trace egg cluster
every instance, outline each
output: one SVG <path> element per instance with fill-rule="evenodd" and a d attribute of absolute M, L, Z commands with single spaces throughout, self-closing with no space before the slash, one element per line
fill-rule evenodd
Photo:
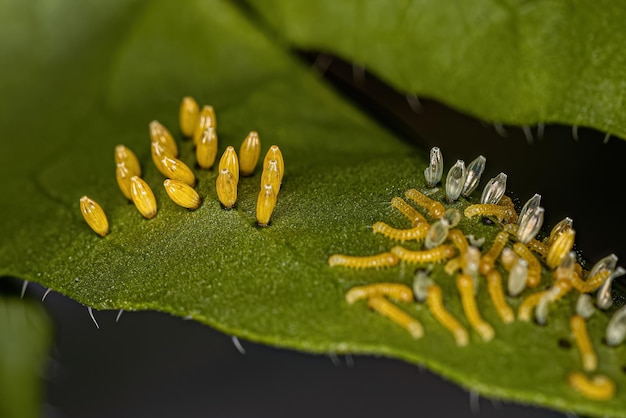
<path fill-rule="evenodd" d="M 607 310 L 612 307 L 611 282 L 626 273 L 624 268 L 616 266 L 617 258 L 613 253 L 600 260 L 588 271 L 583 268 L 573 250 L 575 235 L 572 218 L 565 218 L 553 227 L 549 235 L 540 241 L 538 234 L 543 224 L 544 208 L 540 206 L 541 195 L 535 193 L 518 212 L 512 200 L 505 195 L 507 175 L 503 173 L 489 180 L 483 190 L 479 203 L 471 203 L 470 195 L 477 188 L 485 166 L 485 157 L 479 156 L 466 167 L 462 160 L 458 160 L 448 173 L 445 183 L 445 197 L 440 201 L 432 198 L 443 177 L 443 158 L 439 149 L 435 147 L 430 150 L 430 162 L 424 173 L 426 187 L 423 191 L 408 189 L 403 197 L 394 197 L 390 204 L 411 222 L 411 228 L 399 229 L 381 221 L 374 224 L 371 230 L 394 241 L 415 241 L 421 249 L 416 251 L 397 244 L 383 253 L 364 255 L 331 254 L 328 259 L 328 265 L 360 269 L 390 268 L 399 264 L 418 265 L 411 288 L 405 284 L 388 282 L 353 287 L 346 292 L 345 299 L 350 305 L 362 299 L 368 301 L 368 306 L 406 329 L 414 339 L 421 339 L 425 333 L 421 323 L 387 298 L 400 303 L 426 303 L 432 316 L 451 334 L 458 346 L 466 346 L 470 341 L 470 334 L 461 320 L 445 308 L 443 290 L 432 278 L 430 273 L 436 264 L 445 261 L 444 272 L 455 279 L 462 310 L 455 315 L 463 315 L 471 328 L 486 343 L 497 337 L 494 327 L 483 319 L 479 310 L 479 288 L 484 279 L 492 305 L 503 323 L 510 324 L 516 320 L 546 324 L 551 305 L 573 292 L 578 292 L 575 312 L 570 313 L 570 330 L 580 355 L 583 372 L 573 371 L 567 381 L 571 387 L 589 399 L 606 400 L 615 397 L 615 383 L 607 376 L 597 373 L 599 361 L 587 329 L 587 320 L 598 310 Z M 500 228 L 488 247 L 482 248 L 484 240 L 464 233 L 458 226 L 463 215 L 467 218 L 479 217 Z M 604 340 L 608 346 L 614 347 L 626 341 L 626 305 L 614 311 L 606 328 Z M 461 195 L 468 200 L 462 214 L 455 208 L 446 209 L 446 205 L 457 201 Z M 540 286 L 545 270 L 552 275 L 551 283 L 543 283 L 544 290 L 528 292 Z M 517 305 L 517 313 L 512 305 Z"/>
<path fill-rule="evenodd" d="M 157 169 L 165 178 L 163 186 L 167 194 L 175 204 L 190 210 L 196 210 L 201 204 L 203 200 L 195 188 L 197 181 L 193 170 L 180 159 L 178 146 L 174 137 L 169 129 L 157 120 L 153 120 L 149 125 L 149 131 L 152 161 Z M 194 145 L 196 164 L 203 170 L 210 170 L 214 166 L 218 151 L 217 122 L 214 107 L 205 104 L 201 109 L 194 97 L 186 96 L 181 101 L 179 113 L 180 130 L 184 138 L 191 139 Z M 231 146 L 226 147 L 218 163 L 218 175 L 216 181 L 216 192 L 221 205 L 226 209 L 234 208 L 237 198 L 239 176 L 250 176 L 254 174 L 260 156 L 261 144 L 259 133 L 251 130 L 240 145 L 239 153 Z M 157 214 L 157 202 L 151 187 L 142 177 L 141 165 L 135 153 L 123 144 L 115 147 L 116 178 L 118 186 L 125 197 L 132 202 L 144 218 L 150 219 Z M 265 155 L 262 168 L 260 190 L 257 198 L 256 213 L 257 225 L 268 226 L 277 201 L 277 196 L 282 183 L 284 171 L 284 161 L 281 151 L 277 145 L 272 145 Z M 80 200 L 80 210 L 87 224 L 100 236 L 106 236 L 110 231 L 108 219 L 102 207 L 95 200 L 83 195 Z"/>

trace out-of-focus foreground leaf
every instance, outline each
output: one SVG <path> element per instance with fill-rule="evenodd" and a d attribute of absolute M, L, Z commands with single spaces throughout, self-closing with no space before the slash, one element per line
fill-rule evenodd
<path fill-rule="evenodd" d="M 423 304 L 407 303 L 402 307 L 423 322 L 426 336 L 416 342 L 401 328 L 359 303 L 351 306 L 344 301 L 345 291 L 355 285 L 385 281 L 411 283 L 414 270 L 405 265 L 377 271 L 351 271 L 327 265 L 332 253 L 374 254 L 395 244 L 367 228 L 380 219 L 403 228 L 408 222 L 388 206 L 391 198 L 411 187 L 423 188 L 424 153 L 399 140 L 359 112 L 271 41 L 228 1 L 189 1 L 183 6 L 171 1 L 135 2 L 61 2 L 34 5 L 18 1 L 4 3 L 0 19 L 1 62 L 13 64 L 4 66 L 0 83 L 0 123 L 4 137 L 0 168 L 3 180 L 0 256 L 0 273 L 38 282 L 95 309 L 155 310 L 186 317 L 249 340 L 312 352 L 348 352 L 387 355 L 426 365 L 450 379 L 485 394 L 580 412 L 625 416 L 625 396 L 607 402 L 587 401 L 565 383 L 568 373 L 581 367 L 577 350 L 559 348 L 558 339 L 569 339 L 568 316 L 575 300 L 568 297 L 551 311 L 549 327 L 525 323 L 503 324 L 492 307 L 485 286 L 481 284 L 479 307 L 496 331 L 496 339 L 486 344 L 473 333 L 470 346 L 460 349 Z M 195 170 L 203 203 L 195 212 L 174 205 L 161 186 L 164 178 L 153 166 L 149 151 L 148 122 L 158 119 L 174 133 L 181 150 L 181 159 L 195 168 L 192 143 L 181 138 L 177 124 L 179 102 L 187 94 L 216 109 L 220 153 L 230 144 L 237 149 L 249 130 L 259 131 L 263 154 L 273 144 L 279 145 L 285 158 L 285 175 L 270 227 L 255 226 L 255 206 L 260 183 L 260 166 L 253 177 L 240 179 L 236 209 L 222 210 L 215 192 L 216 170 Z M 147 221 L 121 194 L 115 181 L 113 153 L 116 144 L 125 144 L 140 157 L 145 179 L 155 192 L 159 207 L 156 217 Z M 625 348 L 609 348 L 599 344 L 608 315 L 599 313 L 591 321 L 603 372 L 625 388 L 626 380 L 619 362 Z M 112 232 L 103 239 L 90 230 L 80 215 L 78 201 L 85 194 L 99 202 L 109 217 Z M 444 290 L 446 306 L 467 326 L 453 279 L 438 265 L 432 275 Z M 462 219 L 463 231 L 487 238 L 488 246 L 499 227 L 483 225 L 479 220 Z M 455 205 L 461 209 L 468 203 L 464 199 Z"/>
<path fill-rule="evenodd" d="M 275 30 L 298 48 L 335 54 L 364 67 L 400 91 L 436 99 L 484 120 L 515 125 L 533 125 L 539 123 L 557 123 L 591 127 L 626 139 L 626 118 L 624 111 L 626 55 L 623 50 L 626 34 L 623 23 L 626 18 L 626 7 L 610 0 L 590 3 L 583 0 L 567 1 L 436 1 L 329 1 L 250 0 L 251 4 Z"/>
<path fill-rule="evenodd" d="M 18 418 L 33 418 L 40 417 L 42 412 L 42 401 L 43 388 L 41 379 L 45 362 L 52 338 L 52 329 L 50 319 L 40 304 L 0 295 L 0 416 Z"/>

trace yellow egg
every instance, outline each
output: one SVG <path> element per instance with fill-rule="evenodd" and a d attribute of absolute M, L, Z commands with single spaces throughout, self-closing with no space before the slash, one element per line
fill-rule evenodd
<path fill-rule="evenodd" d="M 154 120 L 149 124 L 150 132 L 151 142 L 156 142 L 162 146 L 166 149 L 168 153 L 175 157 L 178 157 L 178 148 L 174 138 L 169 130 L 162 124 L 158 121 Z"/>
<path fill-rule="evenodd" d="M 256 131 L 251 131 L 246 137 L 240 146 L 239 155 L 240 174 L 243 176 L 248 176 L 252 175 L 259 159 L 261 146 L 259 135 Z"/>
<path fill-rule="evenodd" d="M 216 128 L 216 117 L 215 112 L 213 107 L 209 105 L 204 105 L 200 111 L 194 130 L 193 135 L 193 142 L 196 147 L 199 143 L 205 130 L 210 127 Z"/>
<path fill-rule="evenodd" d="M 165 179 L 163 185 L 168 195 L 172 201 L 180 206 L 193 210 L 199 207 L 201 199 L 198 193 L 189 185 L 183 181 L 171 179 Z"/>
<path fill-rule="evenodd" d="M 212 168 L 216 158 L 218 146 L 218 140 L 215 128 L 209 126 L 204 132 L 200 140 L 196 147 L 196 160 L 201 169 L 208 169 Z"/>
<path fill-rule="evenodd" d="M 85 220 L 92 230 L 102 237 L 109 233 L 109 225 L 108 220 L 104 211 L 100 205 L 97 202 L 86 196 L 82 196 L 80 199 L 80 206 L 81 212 Z"/>
<path fill-rule="evenodd" d="M 182 100 L 180 105 L 179 114 L 179 120 L 180 128 L 182 135 L 186 137 L 190 137 L 193 135 L 196 125 L 198 121 L 199 113 L 199 106 L 197 102 L 193 97 L 189 96 L 185 96 Z"/>
<path fill-rule="evenodd" d="M 133 173 L 133 175 L 141 176 L 142 172 L 141 170 L 141 166 L 138 159 L 134 153 L 127 147 L 123 145 L 117 145 L 115 149 L 115 160 L 116 164 L 123 163 L 129 171 Z"/>
<path fill-rule="evenodd" d="M 156 214 L 157 210 L 157 203 L 154 195 L 149 185 L 141 178 L 137 176 L 133 176 L 131 179 L 131 196 L 134 203 L 139 212 L 146 218 L 149 219 L 153 218 Z"/>
<path fill-rule="evenodd" d="M 258 225 L 263 226 L 267 226 L 269 223 L 272 214 L 276 204 L 276 194 L 273 188 L 270 184 L 265 184 L 261 189 L 258 196 L 256 210 L 256 217 Z"/>
<path fill-rule="evenodd" d="M 237 199 L 237 183 L 232 173 L 228 169 L 224 168 L 220 172 L 216 180 L 216 189 L 218 197 L 223 206 L 227 209 L 233 208 Z"/>

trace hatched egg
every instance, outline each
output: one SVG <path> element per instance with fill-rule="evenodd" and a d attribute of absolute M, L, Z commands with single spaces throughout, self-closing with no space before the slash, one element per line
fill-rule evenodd
<path fill-rule="evenodd" d="M 481 197 L 480 203 L 485 204 L 497 204 L 504 194 L 506 190 L 507 175 L 501 172 L 495 177 L 489 180 L 487 184 L 484 188 Z"/>
<path fill-rule="evenodd" d="M 427 186 L 432 188 L 436 186 L 440 181 L 442 177 L 443 173 L 443 159 L 441 151 L 438 147 L 432 147 L 430 151 L 429 166 L 424 170 L 424 174 Z"/>
<path fill-rule="evenodd" d="M 486 162 L 486 158 L 482 155 L 480 155 L 467 166 L 467 172 L 466 179 L 461 192 L 461 196 L 467 197 L 476 190 L 479 184 L 482 174 L 484 171 Z"/>
<path fill-rule="evenodd" d="M 413 284 L 413 290 L 416 301 L 423 302 L 427 299 L 428 289 L 434 282 L 429 276 L 429 271 L 424 269 L 418 269 L 414 277 Z"/>
<path fill-rule="evenodd" d="M 607 270 L 611 272 L 615 270 L 617 261 L 618 261 L 618 257 L 613 253 L 611 253 L 598 261 L 594 264 L 589 272 L 586 276 L 588 278 L 594 277 L 598 273 L 603 270 Z"/>
<path fill-rule="evenodd" d="M 453 228 L 457 226 L 460 221 L 462 216 L 459 210 L 454 208 L 450 208 L 445 211 L 443 215 L 442 220 L 445 220 L 448 224 L 449 228 Z"/>
<path fill-rule="evenodd" d="M 450 169 L 446 178 L 446 197 L 449 202 L 453 202 L 457 200 L 460 195 L 464 185 L 466 177 L 466 170 L 464 161 L 459 159 Z"/>
<path fill-rule="evenodd" d="M 445 241 L 448 235 L 449 230 L 449 226 L 447 221 L 441 219 L 436 221 L 431 225 L 425 238 L 424 245 L 425 249 L 431 249 L 440 245 Z"/>
<path fill-rule="evenodd" d="M 518 218 L 522 218 L 527 213 L 531 213 L 535 211 L 536 209 L 540 207 L 540 205 L 541 195 L 536 193 L 524 204 L 524 205 L 521 210 Z"/>
<path fill-rule="evenodd" d="M 596 298 L 596 304 L 599 309 L 606 310 L 611 307 L 613 303 L 612 292 L 611 292 L 613 280 L 617 277 L 623 276 L 626 272 L 626 270 L 620 266 L 616 268 L 604 282 L 598 290 Z"/>
<path fill-rule="evenodd" d="M 586 319 L 590 318 L 594 314 L 596 310 L 593 300 L 592 296 L 586 293 L 581 293 L 577 299 L 576 308 L 576 313 L 582 317 Z"/>
<path fill-rule="evenodd" d="M 613 314 L 607 326 L 605 336 L 606 341 L 608 345 L 612 346 L 616 346 L 622 343 L 626 337 L 626 306 L 622 306 Z"/>
<path fill-rule="evenodd" d="M 507 285 L 507 291 L 510 296 L 514 297 L 519 295 L 525 288 L 527 283 L 528 271 L 528 264 L 526 260 L 520 257 L 518 257 L 509 274 Z"/>
<path fill-rule="evenodd" d="M 519 242 L 526 244 L 536 237 L 543 224 L 544 216 L 544 207 L 537 207 L 525 212 L 518 219 L 518 227 L 516 235 Z"/>

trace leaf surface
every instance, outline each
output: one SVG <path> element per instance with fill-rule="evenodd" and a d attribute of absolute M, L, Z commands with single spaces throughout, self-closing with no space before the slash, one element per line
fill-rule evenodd
<path fill-rule="evenodd" d="M 401 306 L 424 324 L 425 336 L 416 342 L 406 331 L 367 308 L 363 302 L 348 306 L 343 295 L 351 286 L 386 281 L 412 284 L 414 267 L 403 266 L 366 272 L 327 266 L 332 253 L 364 255 L 385 251 L 396 244 L 368 228 L 379 219 L 401 228 L 410 226 L 388 203 L 411 187 L 424 189 L 425 153 L 400 140 L 363 115 L 277 45 L 227 1 L 193 1 L 181 6 L 164 0 L 152 2 L 61 2 L 35 9 L 23 2 L 9 2 L 1 15 L 2 62 L 14 62 L 0 82 L 0 124 L 6 137 L 0 170 L 5 182 L 1 203 L 0 273 L 35 281 L 95 309 L 155 310 L 189 318 L 249 340 L 311 352 L 366 353 L 390 356 L 425 365 L 449 378 L 483 394 L 585 413 L 624 416 L 626 398 L 619 396 L 608 402 L 587 401 L 566 384 L 567 374 L 581 368 L 577 349 L 559 349 L 559 339 L 571 340 L 567 321 L 575 300 L 571 295 L 556 306 L 547 327 L 518 322 L 505 326 L 499 319 L 482 284 L 479 291 L 479 308 L 495 329 L 497 338 L 486 344 L 472 331 L 470 346 L 460 349 L 423 304 L 408 303 Z M 236 209 L 223 210 L 215 192 L 216 170 L 196 169 L 192 143 L 182 138 L 178 128 L 178 105 L 186 94 L 216 109 L 220 154 L 229 144 L 237 149 L 249 131 L 259 131 L 263 155 L 271 145 L 279 145 L 285 160 L 285 175 L 270 227 L 261 228 L 255 225 L 255 206 L 260 183 L 260 165 L 252 177 L 240 179 Z M 162 186 L 164 178 L 150 161 L 148 123 L 156 118 L 172 131 L 178 141 L 182 160 L 194 168 L 203 204 L 191 212 L 172 203 Z M 123 196 L 115 182 L 113 150 L 122 143 L 138 154 L 146 180 L 155 192 L 159 213 L 148 221 Z M 601 360 L 599 369 L 624 387 L 626 380 L 619 363 L 625 348 L 609 348 L 599 343 L 609 315 L 600 313 L 592 319 L 592 334 Z M 90 230 L 80 214 L 78 201 L 85 194 L 102 204 L 111 225 L 111 233 L 102 239 Z M 446 307 L 467 326 L 453 279 L 437 264 L 432 277 L 443 286 Z M 462 230 L 491 241 L 499 227 L 464 217 Z M 461 210 L 470 202 L 462 200 L 453 205 Z M 432 197 L 442 199 L 441 189 Z M 545 272 L 544 287 L 551 280 Z M 521 300 L 508 300 L 515 307 Z"/>

